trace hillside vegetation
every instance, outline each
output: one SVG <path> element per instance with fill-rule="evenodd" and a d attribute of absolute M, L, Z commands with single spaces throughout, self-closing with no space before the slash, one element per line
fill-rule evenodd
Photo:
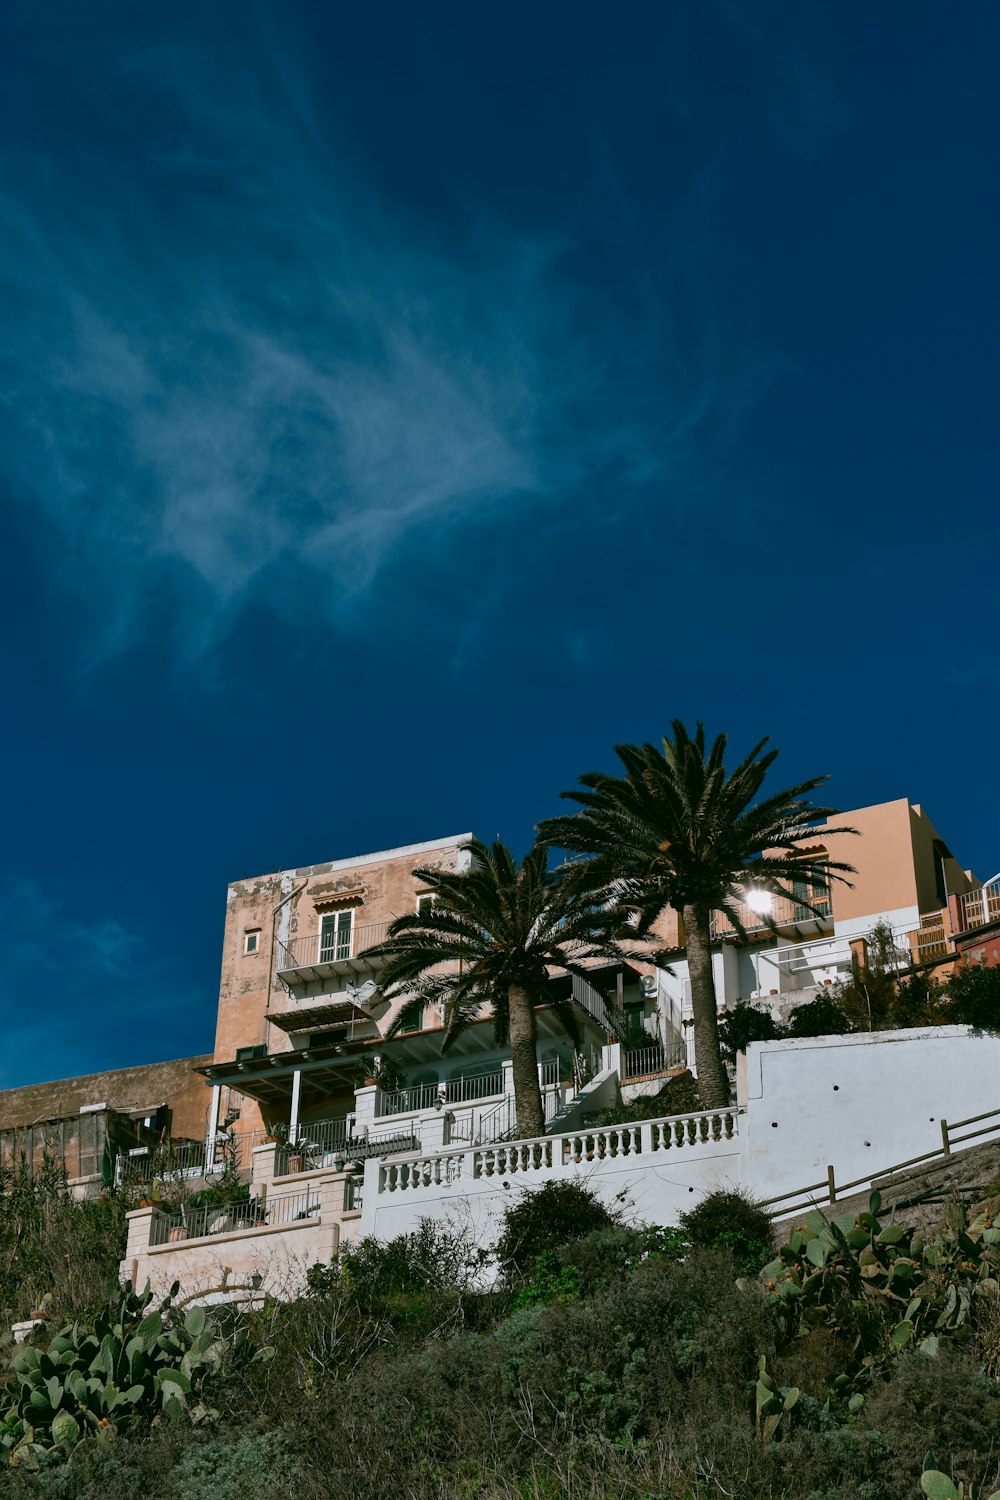
<path fill-rule="evenodd" d="M 1000 1233 L 988 1214 L 950 1204 L 935 1236 L 882 1216 L 877 1194 L 863 1211 L 831 1222 L 812 1214 L 775 1249 L 766 1214 L 732 1193 L 705 1199 L 678 1230 L 622 1224 L 584 1189 L 566 1184 L 525 1195 L 509 1208 L 494 1262 L 459 1229 L 429 1225 L 383 1247 L 369 1241 L 311 1273 L 308 1295 L 251 1313 L 150 1306 L 114 1284 L 125 1219 L 123 1204 L 72 1205 L 52 1182 L 9 1184 L 0 1209 L 3 1320 L 47 1291 L 51 1317 L 35 1350 L 2 1350 L 0 1495 L 75 1500 L 315 1500 L 338 1494 L 358 1500 L 501 1500 L 706 1500 L 729 1496 L 824 1500 L 908 1500 L 923 1493 L 988 1496 L 1000 1479 Z"/>

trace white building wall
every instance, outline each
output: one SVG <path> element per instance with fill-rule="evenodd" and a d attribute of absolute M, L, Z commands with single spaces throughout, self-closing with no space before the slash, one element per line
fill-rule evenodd
<path fill-rule="evenodd" d="M 846 1182 L 941 1147 L 941 1118 L 953 1121 L 1000 1107 L 1000 1039 L 953 1026 L 936 1028 L 750 1044 L 739 1081 L 739 1098 L 745 1109 L 749 1185 L 756 1194 L 767 1197 L 818 1181 L 832 1164 L 839 1182 Z"/>

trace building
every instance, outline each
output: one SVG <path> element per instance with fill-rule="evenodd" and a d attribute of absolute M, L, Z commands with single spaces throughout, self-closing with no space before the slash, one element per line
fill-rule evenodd
<path fill-rule="evenodd" d="M 442 1017 L 428 1010 L 413 1030 L 388 1037 L 398 1009 L 381 991 L 379 960 L 372 954 L 394 917 L 430 898 L 415 872 L 429 865 L 459 871 L 469 865 L 468 834 L 238 881 L 228 891 L 215 1053 L 200 1069 L 211 1088 L 204 1149 L 180 1168 L 182 1177 L 210 1177 L 227 1163 L 250 1180 L 249 1199 L 164 1213 L 152 1206 L 133 1213 L 123 1273 L 139 1282 L 182 1276 L 195 1296 L 249 1297 L 301 1287 L 307 1263 L 368 1232 L 386 1236 L 413 1226 L 420 1215 L 476 1208 L 491 1223 L 512 1186 L 589 1172 L 615 1192 L 628 1191 L 653 1214 L 675 1215 L 691 1193 L 729 1181 L 772 1192 L 799 1186 L 813 1156 L 842 1146 L 838 1171 L 855 1175 L 878 1147 L 899 1154 L 896 1126 L 918 1129 L 909 1114 L 868 1115 L 869 1077 L 878 1057 L 904 1057 L 870 1045 L 876 1040 L 905 1044 L 919 1071 L 929 1058 L 965 1057 L 965 1030 L 816 1040 L 817 1077 L 830 1072 L 837 1109 L 851 1099 L 849 1142 L 835 1121 L 794 1119 L 796 1053 L 780 1064 L 790 1081 L 779 1110 L 771 1061 L 756 1081 L 744 1071 L 737 1107 L 610 1128 L 596 1123 L 605 1108 L 657 1091 L 686 1058 L 690 995 L 682 932 L 675 913 L 665 912 L 655 949 L 670 946 L 669 963 L 629 962 L 594 970 L 592 983 L 552 973 L 553 994 L 573 999 L 582 1037 L 574 1047 L 544 1006 L 538 1012 L 538 1065 L 547 1124 L 540 1141 L 517 1141 L 509 1055 L 497 1045 L 489 1015 L 466 1030 L 452 1053 L 442 1053 Z M 900 971 L 956 961 L 956 937 L 994 917 L 995 896 L 959 864 L 921 807 L 902 799 L 844 814 L 833 826 L 817 825 L 810 853 L 845 859 L 858 869 L 850 886 L 818 879 L 761 910 L 761 893 L 748 889 L 742 934 L 720 916 L 712 931 L 719 1005 L 756 997 L 780 1009 L 805 1002 L 849 973 L 876 924 L 892 931 Z M 945 1086 L 947 1117 L 961 1113 L 961 1079 Z M 984 1097 L 994 1063 L 973 1049 Z M 856 838 L 834 832 L 841 824 L 859 830 Z"/>
<path fill-rule="evenodd" d="M 394 916 L 419 909 L 430 896 L 414 872 L 424 867 L 461 871 L 468 866 L 470 833 L 236 882 L 228 891 L 215 1055 L 205 1074 L 212 1086 L 211 1135 L 224 1128 L 242 1140 L 259 1140 L 277 1129 L 290 1140 L 328 1153 L 350 1138 L 393 1142 L 418 1138 L 420 1117 L 435 1110 L 449 1130 L 507 1133 L 512 1126 L 510 1068 L 508 1054 L 496 1046 L 490 1016 L 468 1029 L 455 1056 L 442 1055 L 442 1015 L 429 1009 L 412 1031 L 386 1039 L 401 1003 L 388 1003 L 379 986 L 380 966 L 369 952 L 384 940 Z M 680 1046 L 680 1032 L 660 1025 L 655 1000 L 643 993 L 640 968 L 622 964 L 595 975 L 594 986 L 565 974 L 552 976 L 553 993 L 575 1000 L 583 1041 L 575 1050 L 550 1011 L 539 1011 L 539 1067 L 549 1115 L 554 1117 L 600 1068 L 601 1050 L 630 1025 L 664 1054 Z"/>
<path fill-rule="evenodd" d="M 41 1170 L 46 1157 L 63 1169 L 75 1196 L 91 1196 L 129 1171 L 135 1176 L 150 1166 L 165 1141 L 172 1141 L 175 1154 L 187 1147 L 196 1155 L 204 1150 L 209 1101 L 198 1070 L 212 1059 L 199 1056 L 31 1085 L 0 1092 L 0 1162 L 9 1168 L 23 1162 L 32 1173 Z"/>
<path fill-rule="evenodd" d="M 858 836 L 834 835 L 829 823 L 818 825 L 810 852 L 855 866 L 849 885 L 836 880 L 803 885 L 788 898 L 755 900 L 740 909 L 746 936 L 739 935 L 720 913 L 713 920 L 715 986 L 721 1010 L 741 999 L 767 1002 L 781 1015 L 850 975 L 855 961 L 864 959 L 865 939 L 878 923 L 892 929 L 900 973 L 915 966 L 948 964 L 956 959 L 956 936 L 981 910 L 981 887 L 970 870 L 963 869 L 920 805 L 901 799 L 843 813 L 832 826 L 856 828 Z M 664 940 L 677 955 L 660 984 L 687 1022 L 691 1017 L 690 990 L 682 933 L 676 913 L 664 913 Z"/>

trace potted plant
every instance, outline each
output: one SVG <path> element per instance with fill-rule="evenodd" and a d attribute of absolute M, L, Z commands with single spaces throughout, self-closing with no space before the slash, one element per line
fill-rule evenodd
<path fill-rule="evenodd" d="M 163 1209 L 162 1189 L 161 1180 L 157 1177 L 150 1186 L 148 1196 L 142 1197 L 139 1201 L 139 1207 L 144 1209 L 151 1208 Z"/>

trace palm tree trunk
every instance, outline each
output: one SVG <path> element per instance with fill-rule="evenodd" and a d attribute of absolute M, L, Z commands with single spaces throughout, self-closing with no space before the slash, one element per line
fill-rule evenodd
<path fill-rule="evenodd" d="M 519 986 L 511 985 L 508 991 L 509 1026 L 513 1080 L 518 1136 L 525 1140 L 544 1135 L 544 1113 L 541 1099 L 536 1052 L 536 1019 L 534 1007 L 527 992 Z"/>
<path fill-rule="evenodd" d="M 704 1108 L 720 1108 L 728 1105 L 730 1097 L 728 1079 L 721 1057 L 717 1018 L 717 1005 L 712 966 L 709 911 L 704 907 L 693 905 L 682 908 L 691 989 L 698 1093 Z"/>

